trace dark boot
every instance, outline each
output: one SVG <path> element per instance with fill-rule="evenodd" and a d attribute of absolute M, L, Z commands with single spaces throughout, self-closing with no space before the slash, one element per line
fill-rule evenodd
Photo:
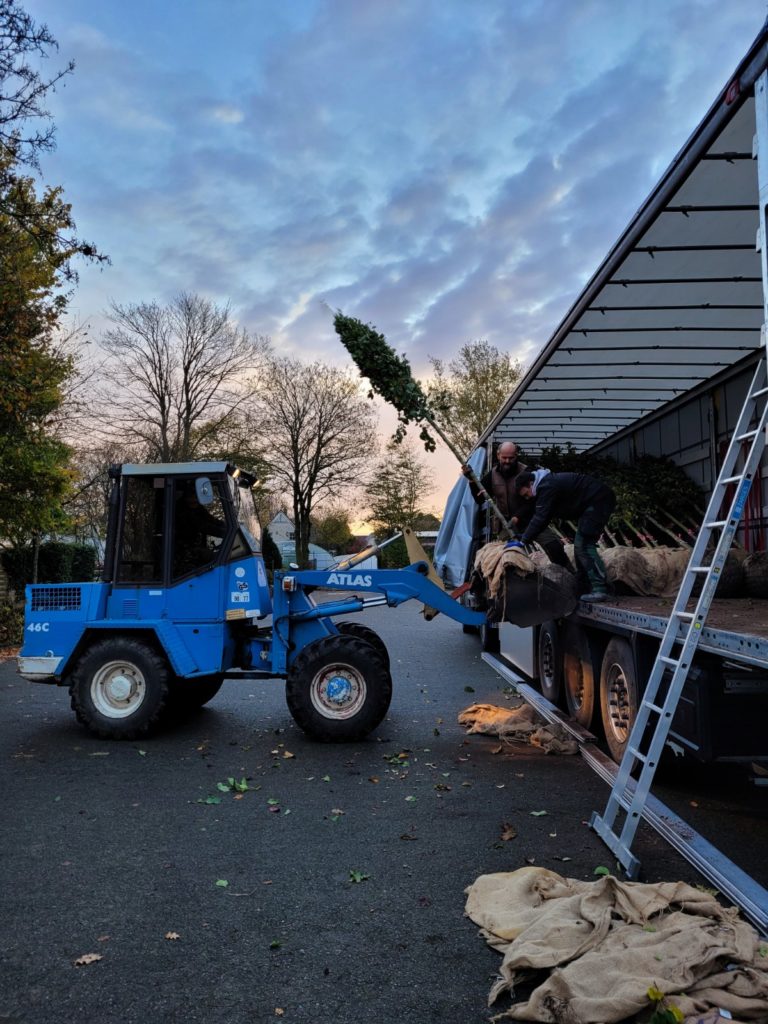
<path fill-rule="evenodd" d="M 579 566 L 586 574 L 589 580 L 590 588 L 589 592 L 581 595 L 580 600 L 587 602 L 598 602 L 606 600 L 608 596 L 606 574 L 606 568 L 597 550 L 596 541 L 591 538 L 585 538 L 577 532 L 575 543 L 575 551 Z"/>

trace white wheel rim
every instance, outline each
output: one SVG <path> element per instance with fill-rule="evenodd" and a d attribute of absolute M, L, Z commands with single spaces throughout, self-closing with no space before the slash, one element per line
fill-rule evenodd
<path fill-rule="evenodd" d="M 609 721 L 611 730 L 616 740 L 620 743 L 625 743 L 631 730 L 629 693 L 629 689 L 625 673 L 621 665 L 613 662 L 608 671 Z"/>
<path fill-rule="evenodd" d="M 105 717 L 116 719 L 126 718 L 135 713 L 146 697 L 146 683 L 143 673 L 135 664 L 125 661 L 111 661 L 99 668 L 92 678 L 90 689 L 91 699 L 96 710 Z"/>
<path fill-rule="evenodd" d="M 354 667 L 344 663 L 335 663 L 325 667 L 314 676 L 310 689 L 310 696 L 313 708 L 326 719 L 348 719 L 356 715 L 363 707 L 367 694 L 367 687 L 364 676 Z"/>

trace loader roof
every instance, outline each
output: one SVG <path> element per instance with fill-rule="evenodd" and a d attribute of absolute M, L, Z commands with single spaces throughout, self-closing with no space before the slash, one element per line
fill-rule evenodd
<path fill-rule="evenodd" d="M 548 446 L 570 442 L 578 450 L 588 450 L 740 362 L 753 360 L 761 344 L 761 326 L 765 318 L 760 253 L 755 249 L 758 226 L 758 169 L 752 152 L 755 129 L 755 83 L 768 64 L 767 22 L 731 79 L 588 283 L 516 388 L 481 436 L 480 441 L 514 439 L 531 455 Z M 763 118 L 768 129 L 768 102 L 761 96 Z"/>

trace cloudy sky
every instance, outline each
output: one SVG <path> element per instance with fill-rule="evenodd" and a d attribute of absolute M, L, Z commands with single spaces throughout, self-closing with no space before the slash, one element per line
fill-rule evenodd
<path fill-rule="evenodd" d="M 83 270 L 72 310 L 97 330 L 107 302 L 166 301 L 183 289 L 229 303 L 240 322 L 287 353 L 349 364 L 332 328 L 326 304 L 375 323 L 423 375 L 430 355 L 450 358 L 466 340 L 484 338 L 528 362 L 547 340 L 581 288 L 715 97 L 762 25 L 767 9 L 762 0 L 315 0 L 49 0 L 23 0 L 26 9 L 58 38 L 60 62 L 73 57 L 78 67 L 50 103 L 58 129 L 58 150 L 43 161 L 46 179 L 64 186 L 81 234 L 112 256 L 110 268 Z M 453 467 L 440 472 L 447 486 L 456 477 Z"/>

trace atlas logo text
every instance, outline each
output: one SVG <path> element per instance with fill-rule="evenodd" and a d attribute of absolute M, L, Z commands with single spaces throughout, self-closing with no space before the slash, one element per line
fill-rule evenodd
<path fill-rule="evenodd" d="M 327 579 L 327 584 L 333 584 L 352 587 L 367 587 L 371 586 L 371 577 L 369 574 L 363 575 L 362 574 L 340 573 L 332 572 Z"/>

